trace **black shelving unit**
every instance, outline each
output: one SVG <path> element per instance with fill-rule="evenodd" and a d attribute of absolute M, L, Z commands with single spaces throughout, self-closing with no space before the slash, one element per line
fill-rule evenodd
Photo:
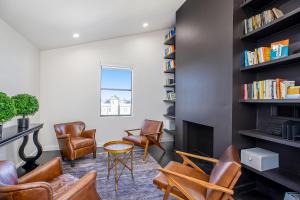
<path fill-rule="evenodd" d="M 164 100 L 164 102 L 169 103 L 176 103 L 176 100 Z"/>
<path fill-rule="evenodd" d="M 266 69 L 272 69 L 275 67 L 285 66 L 286 65 L 298 63 L 300 62 L 300 53 L 296 53 L 296 54 L 289 55 L 289 56 L 273 60 L 267 62 L 254 65 L 246 67 L 243 67 L 239 70 L 244 71 L 250 71 Z"/>
<path fill-rule="evenodd" d="M 164 131 L 172 135 L 175 135 L 176 131 L 176 130 L 163 129 Z"/>
<path fill-rule="evenodd" d="M 246 9 L 249 8 L 254 10 L 258 10 L 262 7 L 264 7 L 269 4 L 273 1 L 275 0 L 244 0 L 242 4 L 241 3 L 240 8 Z"/>
<path fill-rule="evenodd" d="M 175 68 L 170 68 L 172 69 L 165 70 L 164 73 L 168 73 L 173 74 L 175 73 Z"/>
<path fill-rule="evenodd" d="M 176 118 L 176 117 L 171 115 L 165 114 L 164 115 L 165 117 L 170 119 L 175 120 Z"/>
<path fill-rule="evenodd" d="M 242 103 L 260 104 L 300 104 L 300 99 L 247 99 L 249 100 L 240 99 L 239 102 Z"/>
<path fill-rule="evenodd" d="M 164 87 L 169 88 L 173 88 L 177 85 L 175 84 L 167 84 L 169 85 L 164 85 Z"/>

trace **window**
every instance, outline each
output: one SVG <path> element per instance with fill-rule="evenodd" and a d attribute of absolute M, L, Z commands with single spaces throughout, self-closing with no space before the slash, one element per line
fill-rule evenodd
<path fill-rule="evenodd" d="M 120 68 L 116 67 L 102 66 L 101 69 L 101 105 L 100 112 L 101 116 L 131 116 L 132 112 L 132 68 Z"/>

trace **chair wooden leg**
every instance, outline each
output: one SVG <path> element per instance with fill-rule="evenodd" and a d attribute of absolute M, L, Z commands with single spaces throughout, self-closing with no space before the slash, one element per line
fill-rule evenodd
<path fill-rule="evenodd" d="M 171 191 L 171 187 L 169 184 L 166 190 L 164 195 L 163 200 L 168 200 L 169 195 Z"/>
<path fill-rule="evenodd" d="M 72 167 L 76 166 L 75 165 L 74 160 L 70 160 L 71 166 Z"/>
<path fill-rule="evenodd" d="M 149 139 L 148 141 L 147 139 L 144 151 L 144 156 L 143 161 L 145 161 L 147 156 L 149 143 Z"/>
<path fill-rule="evenodd" d="M 158 143 L 157 146 L 163 150 L 165 152 L 166 152 L 165 148 L 162 147 L 160 143 Z"/>
<path fill-rule="evenodd" d="M 93 154 L 93 158 L 96 159 L 96 151 L 94 151 Z"/>

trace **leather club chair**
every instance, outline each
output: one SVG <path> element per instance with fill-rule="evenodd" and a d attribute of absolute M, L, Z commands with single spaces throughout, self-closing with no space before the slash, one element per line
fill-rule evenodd
<path fill-rule="evenodd" d="M 96 141 L 95 137 L 96 131 L 95 129 L 91 130 L 85 130 L 85 123 L 80 121 L 76 122 L 74 122 L 58 124 L 55 124 L 54 127 L 59 145 L 60 150 L 62 158 L 66 158 L 70 160 L 71 161 L 71 165 L 73 168 L 74 164 L 74 160 L 85 155 L 93 153 L 93 157 L 96 158 L 96 149 L 97 151 Z"/>
<path fill-rule="evenodd" d="M 125 130 L 125 132 L 129 135 L 125 137 L 123 137 L 123 140 L 131 142 L 138 146 L 140 146 L 144 148 L 144 156 L 143 160 L 145 160 L 147 156 L 148 150 L 148 146 L 151 145 L 155 145 L 162 149 L 165 153 L 166 150 L 161 146 L 160 142 L 163 132 L 163 122 L 159 121 L 151 120 L 147 120 L 147 118 L 144 122 L 143 127 L 140 129 Z M 135 131 L 140 131 L 140 135 L 133 135 L 132 132 Z"/>
<path fill-rule="evenodd" d="M 54 158 L 54 159 L 30 172 L 18 179 L 15 165 L 9 161 L 0 161 L 0 199 L 3 200 L 101 200 L 96 190 L 96 172 L 92 171 L 86 174 L 86 175 L 79 179 L 69 174 L 62 174 L 61 159 L 59 158 Z"/>
<path fill-rule="evenodd" d="M 177 151 L 183 160 L 183 164 L 171 161 L 164 169 L 160 169 L 160 173 L 154 178 L 153 182 L 157 187 L 165 192 L 164 200 L 167 200 L 170 194 L 180 199 L 197 200 L 224 200 L 233 199 L 232 195 L 234 193 L 233 189 L 241 174 L 241 166 L 238 151 L 234 146 L 229 146 L 219 160 L 212 158 L 204 157 L 187 153 Z M 190 160 L 188 157 L 195 159 L 199 159 L 214 163 L 215 165 L 210 175 L 207 174 Z"/>

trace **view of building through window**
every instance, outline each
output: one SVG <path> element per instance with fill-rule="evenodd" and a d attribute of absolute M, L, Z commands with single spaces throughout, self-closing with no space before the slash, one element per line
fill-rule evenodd
<path fill-rule="evenodd" d="M 101 116 L 127 116 L 131 115 L 132 107 L 132 70 L 129 68 L 121 68 L 105 66 L 101 66 L 101 71 Z"/>

